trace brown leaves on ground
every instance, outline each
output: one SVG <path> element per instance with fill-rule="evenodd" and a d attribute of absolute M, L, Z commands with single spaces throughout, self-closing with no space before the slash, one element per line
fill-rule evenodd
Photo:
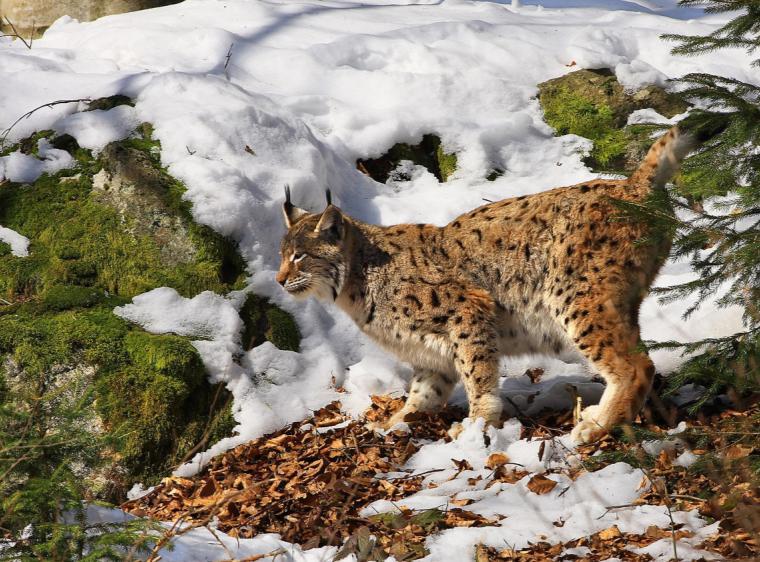
<path fill-rule="evenodd" d="M 419 423 L 409 421 L 414 433 L 395 432 L 384 437 L 365 428 L 364 423 L 349 419 L 340 412 L 338 402 L 316 411 L 313 418 L 240 446 L 217 457 L 194 478 L 168 477 L 148 495 L 123 505 L 124 509 L 136 515 L 171 521 L 181 518 L 191 523 L 206 520 L 211 512 L 218 517 L 218 529 L 233 536 L 249 538 L 262 533 L 279 533 L 284 540 L 312 547 L 328 544 L 337 545 L 352 537 L 356 547 L 368 548 L 362 529 L 369 529 L 382 539 L 374 548 L 395 553 L 398 560 L 405 560 L 405 556 L 423 554 L 423 543 L 428 534 L 449 527 L 490 525 L 494 522 L 460 508 L 425 515 L 408 511 L 367 518 L 358 516 L 361 508 L 377 500 L 399 500 L 421 489 L 423 476 L 377 477 L 397 469 L 418 449 L 411 438 L 443 439 L 451 421 L 451 413 L 435 416 L 416 416 Z M 384 420 L 403 404 L 403 400 L 376 396 L 367 419 Z M 343 427 L 329 428 L 344 423 Z"/>
<path fill-rule="evenodd" d="M 580 452 L 586 468 L 601 468 L 599 464 L 592 466 L 599 451 L 610 462 L 624 461 L 642 468 L 646 474 L 641 487 L 649 485 L 649 491 L 636 501 L 637 504 L 666 505 L 673 511 L 697 509 L 701 515 L 711 520 L 720 520 L 720 531 L 703 543 L 702 548 L 718 553 L 727 559 L 760 559 L 760 449 L 760 403 L 756 396 L 748 401 L 747 408 L 741 411 L 729 409 L 716 412 L 709 416 L 698 415 L 696 419 L 687 418 L 688 430 L 675 435 L 667 435 L 664 429 L 651 425 L 645 429 L 658 434 L 657 439 L 679 439 L 699 458 L 688 468 L 673 463 L 684 449 L 664 449 L 653 459 L 645 454 L 639 443 L 644 437 L 635 435 L 633 428 L 624 431 L 625 442 L 608 436 L 595 446 L 581 447 Z M 650 528 L 641 540 L 653 538 L 654 530 Z M 677 539 L 686 531 L 674 528 Z M 671 537 L 671 531 L 665 529 L 666 537 Z M 654 438 L 650 433 L 645 439 Z"/>
<path fill-rule="evenodd" d="M 553 562 L 557 560 L 568 560 L 601 561 L 614 558 L 627 562 L 641 562 L 653 560 L 650 556 L 638 554 L 629 551 L 626 547 L 646 546 L 654 541 L 645 535 L 629 534 L 621 534 L 616 526 L 585 537 L 562 544 L 551 544 L 547 542 L 539 542 L 519 551 L 508 548 L 497 549 L 478 545 L 476 562 Z M 566 549 L 580 548 L 584 554 L 577 554 L 565 553 Z M 610 529 L 616 529 L 616 533 Z"/>
<path fill-rule="evenodd" d="M 329 544 L 342 545 L 338 554 L 344 558 L 354 554 L 359 561 L 382 560 L 391 555 L 401 562 L 423 558 L 425 540 L 431 535 L 452 527 L 475 527 L 499 524 L 467 510 L 473 499 L 453 497 L 446 508 L 416 512 L 400 506 L 396 512 L 360 517 L 360 510 L 377 499 L 395 502 L 422 489 L 424 476 L 382 477 L 398 469 L 418 449 L 412 439 L 446 439 L 450 424 L 465 414 L 448 409 L 436 415 L 415 414 L 407 418 L 412 433 L 395 432 L 384 437 L 365 428 L 364 423 L 345 418 L 336 402 L 314 413 L 314 417 L 233 449 L 216 458 L 194 478 L 167 478 L 149 495 L 122 506 L 137 515 L 202 524 L 213 515 L 219 519 L 219 529 L 233 536 L 250 537 L 271 531 L 306 548 Z M 668 505 L 673 511 L 698 509 L 703 516 L 721 521 L 719 531 L 701 546 L 730 559 L 757 559 L 760 554 L 760 454 L 760 407 L 756 402 L 744 412 L 728 410 L 695 420 L 689 418 L 689 430 L 674 436 L 686 442 L 699 459 L 689 470 L 674 463 L 681 450 L 662 451 L 657 458 L 648 457 L 641 448 L 641 439 L 668 438 L 664 429 L 655 425 L 637 426 L 617 439 L 608 437 L 595 445 L 580 448 L 581 466 L 566 473 L 572 478 L 614 462 L 625 461 L 646 471 L 641 488 L 650 488 L 635 504 Z M 542 537 L 525 549 L 516 552 L 506 545 L 497 549 L 479 545 L 475 553 L 477 562 L 572 560 L 574 555 L 562 555 L 567 548 L 586 547 L 576 558 L 594 562 L 616 557 L 624 561 L 643 561 L 651 558 L 628 551 L 626 546 L 645 546 L 657 540 L 689 537 L 689 531 L 676 525 L 673 529 L 650 528 L 643 534 L 624 533 L 614 526 L 568 543 L 551 545 Z M 523 424 L 522 437 L 549 441 L 571 429 L 570 412 L 549 412 L 537 417 L 519 416 Z M 516 483 L 528 474 L 512 467 L 505 453 L 491 453 L 485 465 L 492 470 L 485 488 L 498 483 Z M 366 421 L 375 422 L 386 420 L 403 405 L 403 399 L 373 396 L 373 405 L 366 415 Z M 534 475 L 526 482 L 530 493 L 549 494 L 557 483 L 545 475 Z M 450 460 L 458 475 L 473 468 L 465 458 Z M 468 479 L 472 486 L 483 476 Z M 561 520 L 553 523 L 560 528 L 566 523 Z"/>

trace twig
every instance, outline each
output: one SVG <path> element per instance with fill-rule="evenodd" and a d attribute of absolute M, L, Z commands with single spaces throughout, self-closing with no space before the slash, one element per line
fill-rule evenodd
<path fill-rule="evenodd" d="M 232 558 L 228 560 L 220 561 L 221 562 L 257 562 L 266 558 L 272 557 L 273 560 L 280 555 L 288 553 L 284 548 L 279 548 L 275 550 L 268 553 L 254 555 L 241 559 L 236 559 Z"/>
<path fill-rule="evenodd" d="M 0 148 L 4 146 L 7 137 L 12 129 L 21 121 L 28 118 L 37 111 L 44 108 L 50 108 L 56 105 L 71 103 L 90 102 L 92 98 L 80 98 L 78 99 L 68 99 L 58 100 L 41 105 L 27 112 L 20 117 L 1 133 L 0 134 Z"/>
<path fill-rule="evenodd" d="M 145 562 L 158 562 L 161 558 L 159 552 L 173 539 L 183 535 L 198 527 L 206 527 L 211 519 L 224 507 L 245 492 L 241 490 L 226 496 L 212 505 L 192 510 L 176 519 L 168 530 L 164 532 L 154 546 Z M 189 520 L 194 516 L 207 510 L 207 515 L 202 519 L 195 522 Z M 178 528 L 184 521 L 190 521 L 185 527 Z"/>
<path fill-rule="evenodd" d="M 411 474 L 399 477 L 391 478 L 386 478 L 386 480 L 392 481 L 413 479 L 417 477 L 433 473 L 440 472 L 447 469 L 441 468 L 439 469 L 433 469 L 429 470 L 419 473 Z"/>
<path fill-rule="evenodd" d="M 606 515 L 612 510 L 628 508 L 634 507 L 638 507 L 638 504 L 630 503 L 632 504 L 627 504 L 608 506 L 605 507 L 606 511 L 603 514 L 596 518 L 598 520 L 602 518 Z"/>
<path fill-rule="evenodd" d="M 212 431 L 212 426 L 213 414 L 222 391 L 224 388 L 224 384 L 218 383 L 213 399 L 209 407 L 208 420 L 209 420 L 199 441 L 194 447 L 187 452 L 179 463 L 174 467 L 176 468 L 188 462 L 199 450 L 205 446 Z M 232 397 L 230 396 L 227 400 L 224 407 L 219 409 L 223 409 L 230 404 Z"/>
<path fill-rule="evenodd" d="M 231 43 L 227 53 L 225 57 L 224 70 L 227 77 L 229 80 L 229 76 L 227 74 L 227 69 L 231 59 L 232 51 L 234 45 L 234 41 L 233 43 Z"/>
<path fill-rule="evenodd" d="M 231 552 L 219 537 L 215 530 L 208 524 L 204 526 L 209 533 L 210 533 L 223 549 L 229 558 L 231 559 L 235 558 Z"/>
<path fill-rule="evenodd" d="M 675 499 L 682 499 L 690 501 L 703 502 L 707 502 L 708 500 L 694 496 L 679 494 L 670 494 L 669 497 Z"/>
<path fill-rule="evenodd" d="M 11 37 L 18 38 L 28 49 L 32 48 L 34 33 L 36 30 L 36 26 L 34 22 L 33 23 L 30 38 L 28 42 L 19 34 L 16 28 L 9 18 L 6 15 L 5 19 L 7 23 L 12 29 L 13 33 L 9 34 L 4 34 L 0 35 L 0 36 L 5 37 Z"/>
<path fill-rule="evenodd" d="M 680 561 L 677 550 L 676 525 L 672 515 L 671 504 L 667 489 L 667 485 L 664 478 L 654 479 L 651 474 L 647 469 L 642 468 L 642 470 L 651 483 L 653 488 L 661 498 L 667 510 L 670 523 L 671 536 L 673 548 L 673 558 L 676 562 Z"/>

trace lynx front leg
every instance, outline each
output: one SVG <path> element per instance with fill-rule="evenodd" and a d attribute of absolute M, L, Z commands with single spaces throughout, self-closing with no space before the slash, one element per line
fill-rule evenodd
<path fill-rule="evenodd" d="M 420 371 L 415 373 L 411 383 L 408 397 L 402 409 L 397 412 L 386 422 L 382 424 L 384 429 L 388 429 L 397 423 L 403 422 L 406 415 L 415 412 L 431 412 L 445 405 L 457 381 L 453 375 L 427 371 Z"/>
<path fill-rule="evenodd" d="M 470 418 L 483 418 L 487 425 L 497 425 L 500 420 L 502 408 L 498 382 L 497 335 L 492 321 L 487 315 L 474 313 L 469 315 L 451 334 L 454 350 L 454 361 L 455 367 L 464 385 L 468 397 Z M 454 438 L 461 429 L 453 426 L 450 433 Z"/>

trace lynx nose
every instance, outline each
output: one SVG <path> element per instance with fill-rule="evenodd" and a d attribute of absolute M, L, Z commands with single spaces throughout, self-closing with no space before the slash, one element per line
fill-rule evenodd
<path fill-rule="evenodd" d="M 288 276 L 286 272 L 278 272 L 276 276 L 276 280 L 279 284 L 283 286 L 286 284 Z"/>

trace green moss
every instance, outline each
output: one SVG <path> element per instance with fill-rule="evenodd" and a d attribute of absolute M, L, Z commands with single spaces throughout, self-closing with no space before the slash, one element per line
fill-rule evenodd
<path fill-rule="evenodd" d="M 627 136 L 624 131 L 615 127 L 615 117 L 610 106 L 600 100 L 593 100 L 567 87 L 558 87 L 549 94 L 542 95 L 541 100 L 546 122 L 555 129 L 558 135 L 574 134 L 592 140 L 594 144 L 589 157 L 590 163 L 594 168 L 599 167 L 607 169 L 619 167 L 626 154 Z"/>
<path fill-rule="evenodd" d="M 291 315 L 274 305 L 269 304 L 266 312 L 269 328 L 266 333 L 267 339 L 273 343 L 277 348 L 298 352 L 300 345 L 300 333 L 297 325 Z"/>
<path fill-rule="evenodd" d="M 446 153 L 443 148 L 440 137 L 433 134 L 425 134 L 419 144 L 398 143 L 392 146 L 384 155 L 374 159 L 360 159 L 357 163 L 357 168 L 366 173 L 376 181 L 383 183 L 387 181 L 391 174 L 403 160 L 407 160 L 426 168 L 441 182 L 445 182 L 456 171 L 457 163 L 457 157 L 455 153 Z"/>
<path fill-rule="evenodd" d="M 21 258 L 11 255 L 7 245 L 0 246 L 0 296 L 12 304 L 0 306 L 0 365 L 3 354 L 11 357 L 31 380 L 45 380 L 68 367 L 95 366 L 95 407 L 114 441 L 114 452 L 134 480 L 153 482 L 198 446 L 229 434 L 234 426 L 229 393 L 209 383 L 199 354 L 186 337 L 148 334 L 113 314 L 113 307 L 129 302 L 133 296 L 160 286 L 172 286 L 188 298 L 208 289 L 222 294 L 245 286 L 245 265 L 233 242 L 192 221 L 190 204 L 181 198 L 185 188 L 159 166 L 158 143 L 150 137 L 151 127 L 143 126 L 138 137 L 117 143 L 118 147 L 143 154 L 152 165 L 152 200 L 170 224 L 180 224 L 193 249 L 181 259 L 167 260 L 161 250 L 164 240 L 150 231 L 137 229 L 139 219 L 128 205 L 125 209 L 112 205 L 93 189 L 93 177 L 107 165 L 105 151 L 97 158 L 68 138 L 59 141 L 78 158 L 76 168 L 42 176 L 30 186 L 8 183 L 0 187 L 0 223 L 30 238 L 30 257 Z M 266 315 L 272 339 L 293 347 L 286 321 L 267 308 Z"/>
<path fill-rule="evenodd" d="M 14 152 L 19 151 L 24 154 L 36 156 L 38 155 L 38 141 L 44 138 L 48 139 L 52 138 L 55 133 L 51 130 L 42 130 L 34 133 L 28 137 L 16 143 L 7 146 L 0 151 L 0 156 L 4 156 Z"/>
<path fill-rule="evenodd" d="M 115 441 L 115 449 L 134 480 L 153 482 L 168 471 L 202 440 L 218 439 L 231 433 L 234 422 L 231 416 L 228 393 L 222 388 L 212 386 L 207 380 L 205 369 L 197 351 L 186 338 L 170 335 L 155 335 L 144 332 L 111 313 L 114 306 L 123 303 L 123 299 L 111 297 L 87 310 L 75 309 L 59 312 L 47 310 L 33 301 L 0 312 L 0 354 L 9 353 L 30 379 L 42 378 L 64 366 L 91 365 L 98 368 L 95 389 L 95 406 Z"/>
<path fill-rule="evenodd" d="M 0 258 L 11 255 L 11 246 L 5 242 L 1 241 L 0 242 Z"/>
<path fill-rule="evenodd" d="M 171 286 L 187 297 L 205 290 L 223 292 L 244 286 L 244 264 L 234 244 L 209 228 L 191 221 L 190 204 L 181 199 L 184 187 L 161 170 L 160 194 L 169 212 L 178 215 L 185 225 L 197 253 L 191 261 L 168 266 L 161 251 L 161 242 L 152 237 L 131 232 L 129 216 L 124 216 L 115 209 L 98 201 L 92 191 L 93 176 L 103 166 L 98 160 L 89 160 L 74 170 L 67 170 L 51 176 L 43 175 L 29 188 L 16 184 L 6 185 L 0 192 L 0 223 L 29 237 L 32 242 L 31 253 L 33 257 L 23 261 L 0 258 L 0 295 L 44 293 L 51 286 L 63 284 L 98 287 L 114 294 L 130 297 L 159 286 Z M 131 140 L 124 143 L 129 146 L 145 141 Z"/>
<path fill-rule="evenodd" d="M 125 349 L 133 364 L 150 371 L 160 372 L 196 385 L 204 379 L 205 369 L 195 349 L 187 339 L 172 335 L 157 335 L 144 332 L 130 332 L 125 339 Z"/>
<path fill-rule="evenodd" d="M 301 335 L 297 325 L 292 316 L 264 298 L 252 293 L 247 296 L 244 304 L 240 311 L 240 315 L 244 323 L 244 330 L 242 338 L 244 349 L 248 350 L 266 341 L 270 342 L 280 349 L 294 351 L 299 351 Z"/>
<path fill-rule="evenodd" d="M 576 91 L 564 86 L 560 86 L 552 91 L 542 94 L 541 100 L 545 121 L 556 130 L 558 135 L 574 134 L 594 140 L 601 138 L 607 134 L 609 130 L 615 128 L 612 110 L 607 104 L 601 101 L 595 101 Z"/>
<path fill-rule="evenodd" d="M 657 87 L 650 86 L 632 95 L 625 92 L 612 74 L 607 72 L 582 70 L 539 84 L 539 98 L 546 122 L 553 127 L 558 135 L 573 134 L 593 140 L 593 147 L 584 162 L 595 171 L 609 171 L 624 173 L 633 171 L 645 154 L 651 144 L 651 133 L 664 127 L 654 125 L 638 125 L 626 126 L 627 118 L 634 110 L 651 107 L 663 114 L 669 116 L 686 110 L 687 106 L 676 97 Z"/>
<path fill-rule="evenodd" d="M 91 307 L 104 299 L 103 291 L 90 287 L 62 285 L 58 285 L 48 288 L 42 296 L 42 301 L 47 309 L 60 311 L 75 308 L 86 308 Z"/>
<path fill-rule="evenodd" d="M 446 153 L 440 143 L 436 150 L 436 156 L 440 173 L 440 177 L 441 181 L 446 182 L 455 173 L 457 166 L 457 157 L 455 153 Z"/>

